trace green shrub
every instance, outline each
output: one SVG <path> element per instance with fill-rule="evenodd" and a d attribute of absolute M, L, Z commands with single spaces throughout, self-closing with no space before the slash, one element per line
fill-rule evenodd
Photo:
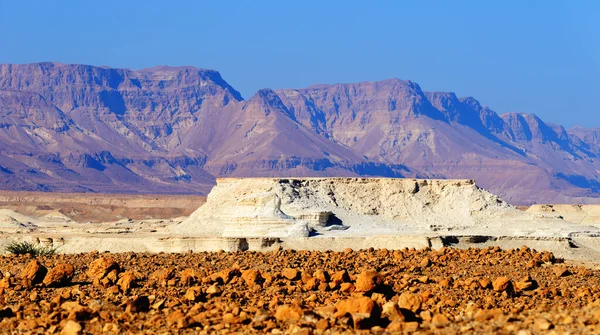
<path fill-rule="evenodd" d="M 54 255 L 56 252 L 56 248 L 43 246 L 39 245 L 29 242 L 10 242 L 5 248 L 6 251 L 12 254 L 22 255 L 26 254 L 30 254 L 33 256 L 43 256 Z"/>

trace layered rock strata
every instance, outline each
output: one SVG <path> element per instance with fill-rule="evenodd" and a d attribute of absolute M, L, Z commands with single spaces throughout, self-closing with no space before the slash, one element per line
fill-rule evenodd
<path fill-rule="evenodd" d="M 177 234 L 193 236 L 255 237 L 359 236 L 404 235 L 479 234 L 533 236 L 568 236 L 575 233 L 581 234 L 596 233 L 599 228 L 568 223 L 557 217 L 523 212 L 501 200 L 496 196 L 480 188 L 471 180 L 434 180 L 387 178 L 223 178 L 217 180 L 217 185 L 208 196 L 207 202 L 183 222 L 170 228 Z"/>

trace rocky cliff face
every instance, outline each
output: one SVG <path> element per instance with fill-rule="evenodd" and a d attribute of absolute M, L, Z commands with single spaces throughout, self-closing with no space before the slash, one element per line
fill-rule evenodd
<path fill-rule="evenodd" d="M 133 70 L 51 63 L 0 66 L 0 187 L 6 189 L 151 193 L 207 193 L 218 176 L 352 176 L 361 175 L 399 177 L 476 178 L 479 184 L 516 203 L 545 202 L 595 202 L 600 193 L 600 182 L 597 177 L 599 146 L 598 131 L 583 129 L 566 130 L 559 126 L 548 124 L 533 115 L 512 113 L 499 115 L 473 98 L 460 98 L 450 92 L 423 92 L 416 83 L 394 79 L 377 82 L 312 86 L 304 89 L 262 90 L 247 101 L 215 71 L 186 67 L 158 67 L 141 70 Z"/>
<path fill-rule="evenodd" d="M 399 80 L 388 80 L 383 82 L 316 86 L 303 89 L 278 91 L 284 102 L 300 122 L 323 136 L 344 144 L 373 160 L 394 164 L 405 164 L 415 175 L 450 178 L 475 178 L 479 184 L 500 194 L 509 201 L 519 203 L 546 202 L 596 201 L 588 198 L 597 196 L 597 155 L 594 151 L 593 135 L 582 136 L 588 140 L 571 135 L 562 127 L 545 123 L 535 115 L 510 113 L 499 115 L 473 98 L 458 98 L 454 93 L 436 92 L 423 92 L 415 83 Z"/>

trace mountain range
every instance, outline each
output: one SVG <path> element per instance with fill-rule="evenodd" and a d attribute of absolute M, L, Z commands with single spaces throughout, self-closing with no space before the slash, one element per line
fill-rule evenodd
<path fill-rule="evenodd" d="M 45 62 L 41 63 L 0 65 L 0 189 L 38 191 L 207 194 L 218 176 L 366 176 L 475 179 L 481 186 L 516 204 L 544 203 L 600 203 L 600 129 L 576 127 L 569 129 L 545 122 L 533 114 L 510 113 L 498 114 L 472 97 L 459 97 L 449 92 L 424 92 L 415 82 L 396 79 L 348 84 L 318 85 L 300 89 L 263 89 L 247 100 L 215 71 L 188 67 L 158 67 L 136 70 Z"/>

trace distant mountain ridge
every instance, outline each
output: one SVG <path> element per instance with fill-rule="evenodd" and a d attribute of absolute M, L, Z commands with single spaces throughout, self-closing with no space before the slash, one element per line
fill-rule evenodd
<path fill-rule="evenodd" d="M 513 203 L 553 202 L 600 202 L 600 130 L 576 127 L 568 131 L 560 126 L 546 123 L 535 115 L 514 113 L 498 114 L 471 97 L 461 98 L 450 92 L 424 92 L 415 82 L 392 79 L 375 82 L 310 86 L 302 89 L 261 90 L 247 101 L 215 71 L 188 67 L 158 67 L 136 70 L 54 63 L 0 64 L 0 189 L 84 192 L 154 193 L 207 193 L 218 176 L 356 176 L 470 178 Z"/>

